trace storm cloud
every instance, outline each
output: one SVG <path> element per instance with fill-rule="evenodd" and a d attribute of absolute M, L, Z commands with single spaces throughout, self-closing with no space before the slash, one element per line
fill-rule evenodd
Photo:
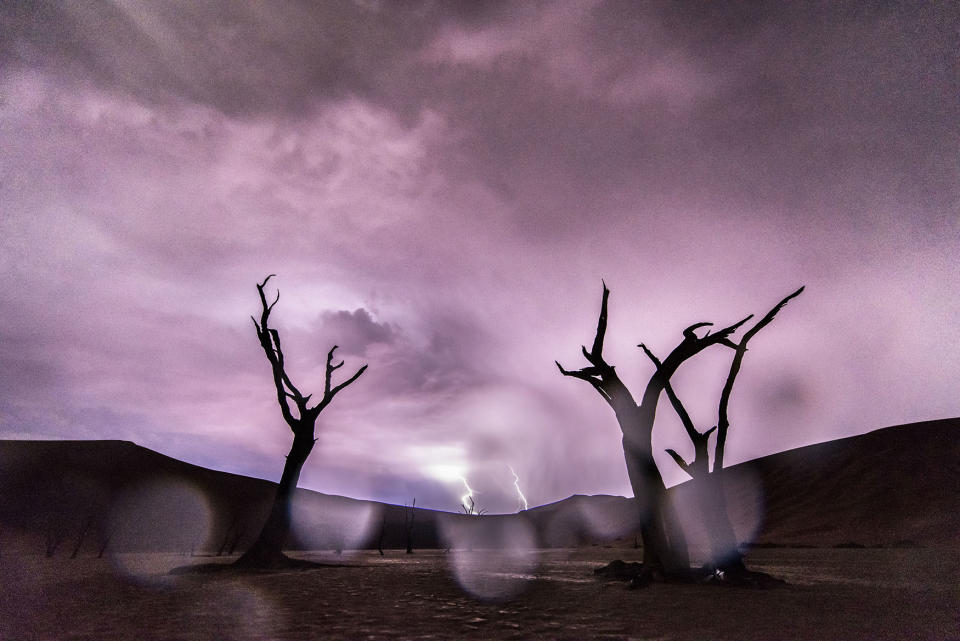
<path fill-rule="evenodd" d="M 322 390 L 325 354 L 336 343 L 347 374 L 366 362 L 370 369 L 324 412 L 318 447 L 301 481 L 317 490 L 456 510 L 464 475 L 479 492 L 479 508 L 514 510 L 512 466 L 533 504 L 576 493 L 629 493 L 615 420 L 590 387 L 558 375 L 553 360 L 575 367 L 596 326 L 601 277 L 612 287 L 607 354 L 627 383 L 638 388 L 652 372 L 637 343 L 664 355 L 694 321 L 729 323 L 767 308 L 803 283 L 808 287 L 752 344 L 733 398 L 730 462 L 896 423 L 958 415 L 960 262 L 958 10 L 953 3 L 710 3 L 369 2 L 5 3 L 0 7 L 0 293 L 0 437 L 123 438 L 211 467 L 276 479 L 289 439 L 249 317 L 259 311 L 254 284 L 273 272 L 281 297 L 272 318 L 283 337 L 292 377 L 305 392 Z M 683 366 L 676 384 L 699 426 L 712 425 L 729 355 L 719 352 Z M 683 448 L 682 428 L 665 410 L 654 437 L 657 448 Z M 663 456 L 667 479 L 684 478 Z"/>

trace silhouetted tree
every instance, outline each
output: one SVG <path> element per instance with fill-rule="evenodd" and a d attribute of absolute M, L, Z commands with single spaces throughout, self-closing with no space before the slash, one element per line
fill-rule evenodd
<path fill-rule="evenodd" d="M 113 535 L 112 530 L 107 530 L 102 533 L 101 543 L 98 550 L 97 558 L 102 558 L 106 552 Z"/>
<path fill-rule="evenodd" d="M 385 507 L 381 519 L 381 524 L 378 537 L 377 549 L 380 555 L 384 557 L 383 545 L 386 529 L 386 525 L 387 519 Z"/>
<path fill-rule="evenodd" d="M 623 446 L 629 479 L 640 510 L 641 534 L 644 548 L 642 573 L 637 583 L 665 576 L 688 576 L 690 568 L 686 540 L 672 507 L 667 500 L 666 487 L 652 453 L 652 434 L 658 402 L 662 392 L 666 391 L 694 445 L 696 459 L 688 464 L 672 450 L 667 450 L 677 462 L 692 475 L 709 473 L 707 446 L 710 434 L 716 429 L 720 440 L 719 427 L 700 432 L 696 430 L 670 384 L 670 379 L 682 363 L 713 345 L 724 345 L 738 351 L 740 361 L 746 349 L 746 340 L 739 345 L 730 341 L 730 336 L 750 319 L 751 315 L 712 334 L 708 331 L 701 337 L 695 331 L 713 324 L 706 322 L 696 323 L 683 330 L 683 339 L 664 360 L 658 359 L 644 344 L 639 345 L 657 366 L 645 388 L 639 404 L 617 374 L 614 367 L 607 363 L 602 353 L 606 330 L 609 291 L 604 282 L 600 315 L 592 349 L 582 348 L 582 353 L 590 365 L 579 370 L 567 370 L 557 361 L 557 367 L 564 376 L 576 377 L 589 383 L 613 409 L 623 435 Z M 708 530 L 716 520 L 730 523 L 724 508 L 720 519 L 718 508 L 712 507 L 706 515 Z M 769 322 L 774 314 L 799 291 L 783 301 L 746 336 L 747 340 Z M 729 533 L 719 532 L 718 537 L 733 536 L 731 527 Z"/>
<path fill-rule="evenodd" d="M 238 507 L 233 510 L 231 519 L 225 531 L 220 545 L 215 556 L 221 556 L 224 554 L 232 555 L 244 533 L 245 529 L 244 521 L 242 519 L 242 509 Z"/>
<path fill-rule="evenodd" d="M 67 529 L 63 523 L 62 518 L 55 516 L 51 516 L 48 520 L 46 531 L 45 546 L 45 556 L 49 558 L 53 557 L 57 549 L 67 534 Z"/>
<path fill-rule="evenodd" d="M 93 524 L 95 519 L 94 515 L 87 515 L 82 521 L 77 541 L 73 549 L 69 558 L 74 560 L 78 555 L 80 550 L 84 542 L 90 528 Z"/>
<path fill-rule="evenodd" d="M 406 554 L 413 554 L 414 534 L 415 506 L 416 498 L 414 497 L 410 506 L 404 506 L 404 522 L 405 528 L 406 550 Z"/>
<path fill-rule="evenodd" d="M 461 511 L 468 516 L 482 516 L 487 513 L 485 509 L 477 509 L 474 497 L 467 497 L 466 503 L 461 504 Z"/>
<path fill-rule="evenodd" d="M 467 516 L 474 516 L 479 517 L 487 513 L 485 509 L 477 509 L 475 500 L 472 496 L 468 496 L 465 501 L 460 507 L 462 513 Z M 472 523 L 468 523 L 465 531 L 468 551 L 472 551 L 475 534 L 472 527 Z"/>
<path fill-rule="evenodd" d="M 712 565 L 721 572 L 747 575 L 739 548 L 739 544 L 728 513 L 722 475 L 725 444 L 729 427 L 728 410 L 730 396 L 750 339 L 771 322 L 779 311 L 791 300 L 803 292 L 803 286 L 777 303 L 760 321 L 744 333 L 738 343 L 731 338 L 721 343 L 734 350 L 735 354 L 720 398 L 718 410 L 718 424 L 701 433 L 695 427 L 683 404 L 668 381 L 665 386 L 666 393 L 694 447 L 694 459 L 689 463 L 673 449 L 666 450 L 682 470 L 691 476 L 694 486 L 694 493 L 705 524 L 711 550 Z M 710 467 L 708 447 L 709 436 L 715 429 L 717 433 L 712 471 Z M 658 369 L 662 366 L 659 360 L 644 344 L 639 345 Z"/>
<path fill-rule="evenodd" d="M 274 301 L 268 305 L 264 290 L 272 274 L 257 286 L 262 308 L 259 322 L 252 318 L 260 344 L 271 366 L 273 381 L 282 416 L 294 435 L 293 444 L 287 457 L 271 510 L 266 522 L 253 545 L 236 562 L 239 566 L 266 567 L 287 565 L 291 562 L 282 552 L 282 547 L 289 532 L 291 519 L 291 499 L 298 482 L 302 467 L 311 452 L 316 441 L 314 434 L 316 421 L 321 412 L 328 406 L 337 393 L 355 381 L 366 370 L 367 364 L 363 366 L 347 380 L 337 385 L 332 384 L 332 374 L 345 363 L 333 363 L 335 344 L 327 354 L 323 396 L 316 405 L 309 405 L 312 394 L 303 395 L 294 384 L 286 371 L 279 333 L 268 325 L 270 313 L 279 300 L 279 290 Z"/>

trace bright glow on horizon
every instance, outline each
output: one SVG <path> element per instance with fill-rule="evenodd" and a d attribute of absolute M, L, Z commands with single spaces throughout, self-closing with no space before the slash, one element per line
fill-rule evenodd
<path fill-rule="evenodd" d="M 439 480 L 448 482 L 450 481 L 461 480 L 464 472 L 464 466 L 453 464 L 437 463 L 439 464 L 431 464 L 424 467 L 424 471 L 429 475 Z"/>

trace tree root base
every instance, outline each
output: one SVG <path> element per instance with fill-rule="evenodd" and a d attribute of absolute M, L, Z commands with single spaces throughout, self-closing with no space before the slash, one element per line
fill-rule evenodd
<path fill-rule="evenodd" d="M 627 563 L 619 559 L 594 570 L 595 576 L 601 580 L 626 581 L 628 589 L 638 589 L 646 587 L 653 583 L 711 584 L 729 587 L 736 587 L 752 589 L 768 589 L 786 585 L 785 581 L 762 572 L 752 571 L 740 565 L 724 569 L 708 566 L 668 572 L 656 567 L 648 568 L 637 562 Z"/>

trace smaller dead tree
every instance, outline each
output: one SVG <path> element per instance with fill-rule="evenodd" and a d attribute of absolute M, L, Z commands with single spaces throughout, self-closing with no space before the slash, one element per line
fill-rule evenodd
<path fill-rule="evenodd" d="M 377 548 L 378 551 L 381 556 L 384 556 L 383 543 L 386 531 L 386 526 L 387 518 L 386 514 L 385 509 L 381 517 L 381 521 L 378 539 Z"/>
<path fill-rule="evenodd" d="M 276 396 L 283 418 L 293 433 L 293 443 L 286 460 L 269 516 L 255 542 L 235 563 L 244 567 L 282 567 L 292 565 L 292 561 L 281 552 L 290 529 L 292 495 L 297 486 L 302 467 L 316 443 L 315 426 L 320 414 L 340 391 L 357 380 L 366 371 L 366 364 L 343 382 L 334 386 L 332 379 L 334 372 L 345 364 L 334 362 L 335 344 L 326 356 L 325 382 L 322 398 L 314 405 L 310 405 L 312 394 L 303 394 L 293 382 L 286 369 L 279 333 L 269 326 L 269 316 L 279 299 L 279 290 L 273 303 L 268 303 L 264 289 L 272 274 L 257 286 L 262 309 L 259 321 L 251 316 L 261 346 L 270 364 Z"/>
<path fill-rule="evenodd" d="M 406 547 L 406 554 L 413 554 L 414 536 L 414 523 L 416 514 L 415 507 L 416 498 L 414 497 L 410 506 L 404 506 L 404 520 Z"/>
<path fill-rule="evenodd" d="M 602 352 L 607 326 L 607 308 L 609 291 L 604 283 L 600 314 L 592 348 L 582 346 L 581 351 L 589 366 L 576 370 L 568 370 L 556 363 L 561 374 L 583 380 L 590 384 L 613 410 L 623 434 L 623 447 L 629 477 L 640 512 L 644 557 L 633 585 L 640 586 L 656 578 L 690 579 L 702 576 L 702 572 L 690 567 L 686 539 L 668 500 L 662 476 L 652 456 L 652 434 L 659 397 L 664 391 L 678 415 L 694 447 L 694 459 L 688 463 L 674 449 L 667 450 L 673 460 L 699 484 L 697 493 L 699 506 L 710 541 L 713 567 L 720 573 L 731 572 L 742 578 L 742 583 L 759 584 L 769 578 L 761 573 L 750 573 L 744 568 L 734 532 L 728 516 L 721 477 L 725 441 L 729 425 L 727 409 L 732 388 L 750 339 L 771 321 L 780 309 L 803 291 L 802 287 L 782 300 L 735 343 L 732 337 L 753 315 L 712 333 L 708 330 L 701 336 L 697 332 L 713 324 L 701 321 L 682 331 L 683 340 L 661 361 L 644 343 L 639 346 L 656 367 L 638 404 L 613 367 L 605 359 Z M 713 345 L 725 346 L 736 351 L 720 403 L 718 424 L 702 432 L 697 430 L 670 382 L 681 364 Z M 717 432 L 714 469 L 711 473 L 708 451 L 710 435 Z"/>
<path fill-rule="evenodd" d="M 804 291 L 803 286 L 776 304 L 762 319 L 744 333 L 738 342 L 731 336 L 720 343 L 734 350 L 735 354 L 720 398 L 718 412 L 718 424 L 702 432 L 697 430 L 684 405 L 668 380 L 665 385 L 665 391 L 684 428 L 694 448 L 694 457 L 689 463 L 673 449 L 666 450 L 681 469 L 691 477 L 697 502 L 706 528 L 711 550 L 712 567 L 732 578 L 739 577 L 749 580 L 751 576 L 761 579 L 764 575 L 748 572 L 745 568 L 737 537 L 729 517 L 722 475 L 724 450 L 729 426 L 728 412 L 729 402 L 735 380 L 741 368 L 748 342 L 762 329 L 768 325 L 785 305 Z M 717 432 L 712 471 L 710 465 L 708 447 L 710 433 Z M 662 363 L 645 344 L 639 344 L 641 348 L 659 371 L 662 367 Z"/>
<path fill-rule="evenodd" d="M 113 535 L 112 530 L 108 530 L 103 533 L 97 556 L 98 559 L 103 557 L 106 552 L 108 548 Z"/>
<path fill-rule="evenodd" d="M 50 559 L 55 555 L 56 551 L 66 536 L 67 530 L 60 518 L 55 516 L 50 518 L 46 529 L 45 544 L 45 556 Z"/>
<path fill-rule="evenodd" d="M 467 502 L 461 505 L 461 510 L 465 515 L 470 516 L 481 516 L 486 513 L 486 509 L 477 509 L 475 501 L 473 497 L 467 497 Z"/>
<path fill-rule="evenodd" d="M 87 515 L 81 523 L 81 526 L 75 546 L 70 555 L 69 559 L 75 559 L 78 555 L 81 549 L 90 528 L 93 524 L 95 519 L 93 515 Z"/>
<path fill-rule="evenodd" d="M 465 502 L 461 504 L 460 508 L 463 514 L 467 516 L 474 516 L 479 517 L 487 513 L 485 509 L 478 509 L 476 506 L 475 500 L 471 495 L 465 498 Z M 472 552 L 475 532 L 473 532 L 472 524 L 468 524 L 466 532 L 467 550 Z"/>
<path fill-rule="evenodd" d="M 240 509 L 238 508 L 233 511 L 231 519 L 225 531 L 219 547 L 215 556 L 221 556 L 226 553 L 231 555 L 243 533 Z"/>

